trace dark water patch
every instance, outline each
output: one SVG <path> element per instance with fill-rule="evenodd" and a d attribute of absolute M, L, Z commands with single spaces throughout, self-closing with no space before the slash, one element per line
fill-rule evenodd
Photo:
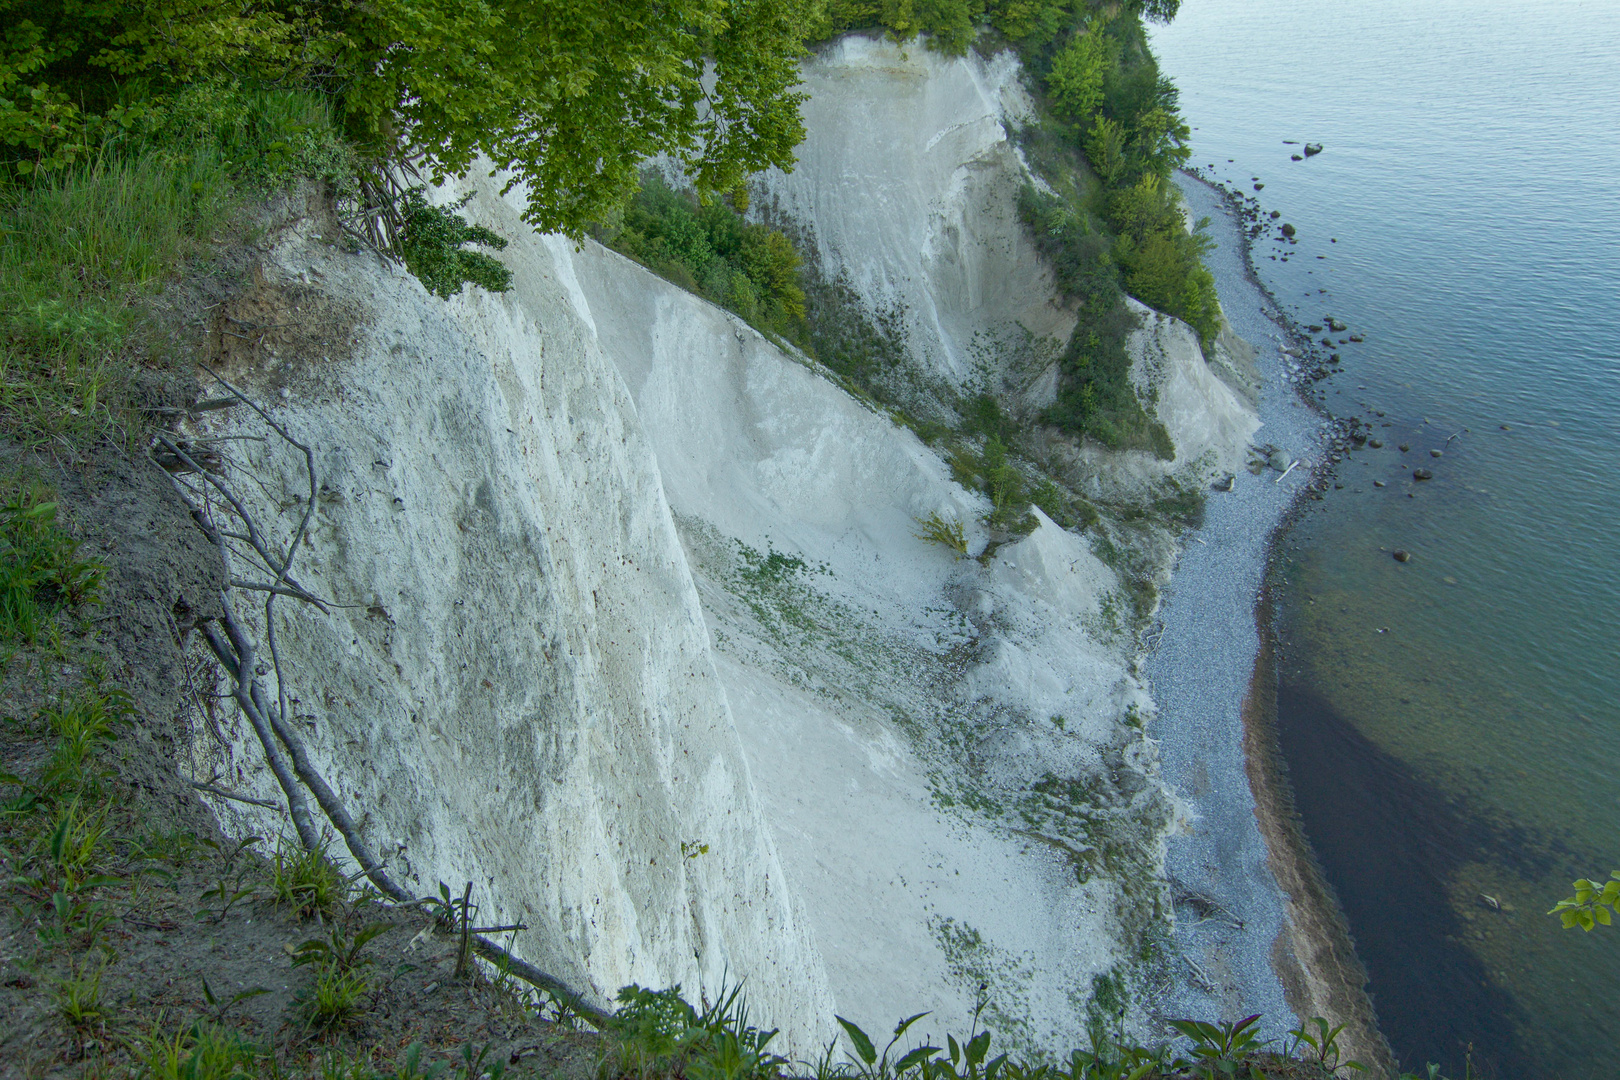
<path fill-rule="evenodd" d="M 1292 683 L 1284 673 L 1277 689 L 1277 734 L 1292 784 L 1294 801 L 1322 867 L 1355 934 L 1358 955 L 1367 969 L 1383 1032 L 1407 1070 L 1438 1061 L 1448 1075 L 1462 1076 L 1470 1049 L 1475 1070 L 1488 1080 L 1536 1076 L 1514 1030 L 1521 1019 L 1515 999 L 1492 979 L 1482 961 L 1459 941 L 1468 929 L 1447 900 L 1447 884 L 1463 865 L 1487 860 L 1541 872 L 1551 858 L 1544 843 L 1476 815 L 1422 781 L 1408 765 L 1379 748 L 1307 686 Z"/>

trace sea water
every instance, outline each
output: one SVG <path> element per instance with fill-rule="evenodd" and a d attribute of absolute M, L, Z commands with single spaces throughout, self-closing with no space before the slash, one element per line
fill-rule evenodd
<path fill-rule="evenodd" d="M 1301 327 L 1320 326 L 1343 370 L 1315 387 L 1332 415 L 1363 417 L 1383 447 L 1350 453 L 1331 487 L 1284 537 L 1278 558 L 1279 732 L 1306 830 L 1351 925 L 1382 1028 L 1408 1070 L 1436 1061 L 1452 1076 L 1596 1078 L 1620 1074 L 1620 924 L 1584 934 L 1545 914 L 1577 878 L 1620 869 L 1620 86 L 1620 2 L 1184 0 L 1175 23 L 1153 30 L 1153 46 L 1179 89 L 1200 171 L 1260 201 L 1266 232 L 1252 244 L 1260 279 Z"/>

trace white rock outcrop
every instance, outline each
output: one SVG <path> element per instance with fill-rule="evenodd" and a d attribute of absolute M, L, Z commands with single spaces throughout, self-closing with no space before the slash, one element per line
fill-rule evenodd
<path fill-rule="evenodd" d="M 764 204 L 805 229 L 817 247 L 821 271 L 829 280 L 845 279 L 873 310 L 901 312 L 909 350 L 919 370 L 959 390 L 972 384 L 984 365 L 999 366 L 998 351 L 1027 332 L 1039 341 L 1066 343 L 1075 315 L 1055 299 L 1051 274 L 1017 219 L 1017 200 L 1029 174 L 1008 135 L 1007 124 L 1029 117 L 1032 109 L 1014 53 L 950 58 L 923 47 L 854 33 L 822 47 L 803 65 L 806 137 L 792 173 L 768 172 L 761 180 Z"/>
<path fill-rule="evenodd" d="M 833 1011 L 817 950 L 793 903 L 709 649 L 708 632 L 650 448 L 622 380 L 577 308 L 570 247 L 554 240 L 520 239 L 506 253 L 515 288 L 502 296 L 470 292 L 446 304 L 400 270 L 313 241 L 308 227 L 283 238 L 260 272 L 269 285 L 307 283 L 363 314 L 349 358 L 324 362 L 286 359 L 240 375 L 274 405 L 276 418 L 315 449 L 322 496 L 298 570 L 306 586 L 338 603 L 330 615 L 284 601 L 280 639 L 294 705 L 317 759 L 401 878 L 425 894 L 470 880 L 484 921 L 528 924 L 515 945 L 524 957 L 606 1003 L 622 984 L 681 985 L 694 997 L 746 976 L 755 1013 L 783 1029 L 785 1045 L 808 1054 L 826 1036 Z M 263 520 L 289 526 L 303 505 L 302 459 L 274 441 L 236 443 L 253 481 L 241 485 Z M 278 794 L 240 722 L 232 761 L 199 740 L 197 768 L 233 776 L 268 798 Z M 509 236 L 526 236 L 516 212 L 487 197 L 476 212 Z M 219 803 L 221 818 L 274 835 L 275 820 L 244 820 L 242 803 Z M 252 414 L 212 424 L 213 435 L 262 435 Z"/>
<path fill-rule="evenodd" d="M 1084 537 L 1039 516 L 1034 532 L 975 561 L 918 536 L 930 514 L 961 523 L 970 553 L 986 549 L 983 496 L 962 489 L 930 447 L 737 319 L 603 248 L 530 235 L 509 196 L 473 183 L 467 215 L 507 236 L 513 291 L 435 300 L 402 271 L 318 243 L 311 225 L 285 233 L 262 269 L 263 280 L 316 290 L 363 314 L 350 346 L 332 361 L 269 355 L 241 375 L 317 453 L 323 495 L 300 567 L 304 584 L 340 604 L 330 615 L 286 604 L 282 637 L 289 685 L 315 754 L 397 870 L 423 892 L 472 879 L 486 919 L 529 924 L 517 950 L 603 1002 L 623 983 L 682 984 L 692 997 L 743 978 L 754 1017 L 783 1030 L 781 1048 L 810 1057 L 825 1043 L 834 1009 L 877 1034 L 901 1015 L 929 1009 L 934 1036 L 968 1029 L 982 984 L 1003 1046 L 1058 1050 L 1083 1044 L 1093 981 L 1120 972 L 1163 905 L 1162 837 L 1175 815 L 1141 726 L 1153 707 L 1134 671 L 1128 592 Z M 853 36 L 806 62 L 808 140 L 795 173 L 766 182 L 776 208 L 814 238 L 826 275 L 845 279 L 871 310 L 900 310 L 918 377 L 958 390 L 1006 375 L 995 341 L 1065 339 L 1072 323 L 1015 215 L 1026 172 L 1005 131 L 1025 102 L 1011 57 L 955 59 Z M 1135 375 L 1179 447 L 1177 462 L 1137 464 L 1145 481 L 1240 453 L 1254 416 L 1205 366 L 1184 326 L 1151 319 L 1138 339 Z M 300 460 L 274 443 L 238 442 L 258 513 L 289 526 L 302 505 Z M 275 789 L 238 723 L 229 753 L 198 737 L 194 764 L 268 797 Z M 258 832 L 275 825 L 239 803 L 219 803 L 220 817 Z M 213 416 L 210 434 L 258 434 L 253 416 Z"/>
<path fill-rule="evenodd" d="M 1031 536 L 1003 548 L 984 566 L 919 537 L 918 519 L 934 513 L 965 524 L 972 552 L 983 548 L 983 499 L 952 482 L 947 466 L 909 431 L 862 404 L 736 319 L 600 248 L 590 247 L 572 261 L 602 343 L 620 365 L 656 455 L 700 588 L 721 675 L 792 882 L 820 946 L 840 1012 L 871 1031 L 884 1031 L 903 1013 L 931 1010 L 936 1033 L 968 1029 L 980 983 L 993 985 L 993 1017 L 1006 1038 L 1030 1048 L 1082 1044 L 1083 1016 L 1073 1007 L 1123 956 L 1121 883 L 1099 874 L 1079 881 L 1061 840 L 975 806 L 1023 797 L 1045 776 L 1092 778 L 1128 744 L 1138 749 L 1148 858 L 1168 815 L 1139 736 L 1121 739 L 1120 719 L 1129 705 L 1150 706 L 1127 669 L 1117 579 L 1082 539 L 1044 520 Z"/>
<path fill-rule="evenodd" d="M 948 58 L 923 47 L 855 34 L 824 46 L 804 65 L 806 137 L 792 173 L 768 172 L 759 182 L 762 211 L 795 226 L 814 243 L 818 271 L 827 279 L 847 282 L 870 312 L 899 315 L 913 380 L 967 393 L 989 390 L 1004 395 L 1016 409 L 1033 414 L 1056 398 L 1058 355 L 1076 324 L 1073 308 L 1057 296 L 1052 276 L 1018 218 L 1018 196 L 1026 183 L 1039 186 L 1010 134 L 1033 115 L 1014 53 Z M 1147 452 L 1115 453 L 1093 447 L 1054 447 L 1053 460 L 1100 493 L 1124 495 L 1172 475 L 1198 479 L 1238 468 L 1259 421 L 1253 404 L 1212 373 L 1190 328 L 1130 300 L 1144 326 L 1131 337 L 1132 378 L 1145 407 L 1165 424 L 1178 453 L 1171 462 Z"/>

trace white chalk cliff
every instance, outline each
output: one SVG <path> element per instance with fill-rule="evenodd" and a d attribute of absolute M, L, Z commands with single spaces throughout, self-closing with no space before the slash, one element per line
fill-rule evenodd
<path fill-rule="evenodd" d="M 730 315 L 603 248 L 528 233 L 510 196 L 483 182 L 465 213 L 507 236 L 513 291 L 436 300 L 399 268 L 327 246 L 309 221 L 282 233 L 262 269 L 266 282 L 317 290 L 360 313 L 353 340 L 332 360 L 267 355 L 243 375 L 293 433 L 316 448 L 322 495 L 301 564 L 303 584 L 345 606 L 328 614 L 288 604 L 281 636 L 288 681 L 314 753 L 400 876 L 424 893 L 472 879 L 489 922 L 526 922 L 516 951 L 603 1002 L 629 981 L 708 992 L 743 978 L 754 1016 L 782 1029 L 783 1048 L 808 1057 L 829 1037 L 834 1010 L 874 1032 L 925 1009 L 934 1035 L 965 1030 L 984 982 L 991 1025 L 1025 1048 L 1081 1046 L 1093 979 L 1126 966 L 1163 898 L 1157 865 L 1174 812 L 1140 725 L 1153 707 L 1137 677 L 1122 585 L 1085 537 L 1047 521 L 981 563 L 919 538 L 917 519 L 934 513 L 966 523 L 971 553 L 984 547 L 983 502 L 918 438 Z M 808 137 L 798 170 L 765 186 L 869 306 L 903 311 L 911 362 L 926 379 L 973 386 L 978 343 L 1017 331 L 1060 341 L 1072 324 L 1012 210 L 1025 169 L 1007 138 L 1007 120 L 1025 106 L 1011 58 L 956 58 L 850 37 L 806 63 Z M 1186 327 L 1150 319 L 1136 341 L 1139 383 L 1178 445 L 1176 463 L 1092 459 L 1088 467 L 1152 473 L 1233 466 L 1254 429 L 1254 414 L 1207 367 Z M 255 509 L 290 526 L 304 485 L 298 459 L 273 442 L 247 442 L 233 454 L 260 479 Z M 228 753 L 199 734 L 194 763 L 271 797 L 275 787 L 238 723 Z M 219 802 L 220 817 L 239 829 L 277 827 L 250 806 Z M 217 414 L 201 423 L 213 434 L 260 434 L 254 416 Z"/>

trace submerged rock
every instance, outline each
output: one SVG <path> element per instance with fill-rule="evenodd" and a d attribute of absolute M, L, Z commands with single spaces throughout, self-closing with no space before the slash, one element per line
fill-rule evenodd
<path fill-rule="evenodd" d="M 1433 474 L 1429 469 L 1423 468 L 1413 469 L 1412 475 L 1414 480 L 1422 481 L 1432 479 Z"/>
<path fill-rule="evenodd" d="M 1410 561 L 1411 557 L 1410 553 L 1402 549 L 1395 549 L 1392 554 L 1395 561 L 1402 563 Z"/>

